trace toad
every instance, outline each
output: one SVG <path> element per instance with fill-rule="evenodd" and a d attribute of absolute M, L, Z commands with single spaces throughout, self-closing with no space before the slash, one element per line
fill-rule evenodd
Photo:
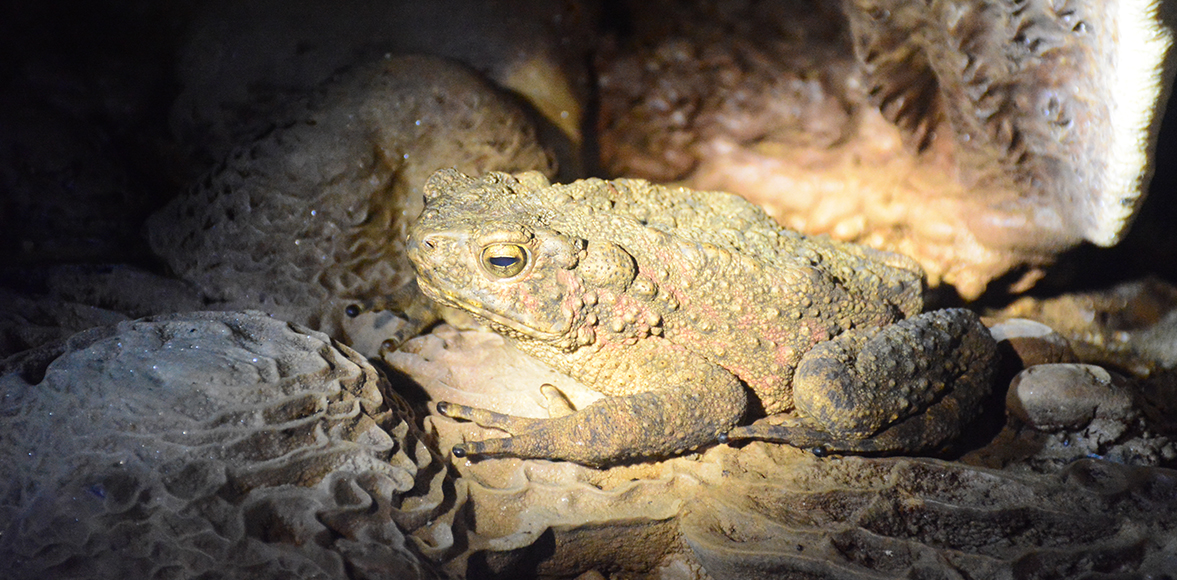
<path fill-rule="evenodd" d="M 491 173 L 476 179 L 453 170 L 440 170 L 425 184 L 426 207 L 409 231 L 408 254 L 415 267 L 420 289 L 433 300 L 468 312 L 530 354 L 606 396 L 564 417 L 523 418 L 445 402 L 437 404 L 440 414 L 506 431 L 510 436 L 455 445 L 454 456 L 508 456 L 570 461 L 593 466 L 669 457 L 718 441 L 753 438 L 830 452 L 916 452 L 934 449 L 950 441 L 975 414 L 988 391 L 997 354 L 994 339 L 972 311 L 955 308 L 922 313 L 922 270 L 907 257 L 785 230 L 757 207 L 735 195 L 661 186 L 634 179 L 589 179 L 553 185 L 540 173 Z"/>

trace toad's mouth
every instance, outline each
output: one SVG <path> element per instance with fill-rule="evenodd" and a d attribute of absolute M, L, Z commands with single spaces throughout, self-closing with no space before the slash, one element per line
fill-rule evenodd
<path fill-rule="evenodd" d="M 487 322 L 495 331 L 508 336 L 520 336 L 545 341 L 555 341 L 565 336 L 567 330 L 542 330 L 535 325 L 515 318 L 504 315 L 494 310 L 487 308 L 483 302 L 455 294 L 438 288 L 431 277 L 427 277 L 427 283 L 417 283 L 421 290 L 430 298 L 441 304 L 466 311 L 478 318 Z"/>

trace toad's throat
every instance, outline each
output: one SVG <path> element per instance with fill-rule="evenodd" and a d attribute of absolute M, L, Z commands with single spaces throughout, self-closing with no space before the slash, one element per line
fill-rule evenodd
<path fill-rule="evenodd" d="M 521 335 L 543 341 L 555 341 L 565 336 L 566 332 L 541 330 L 518 320 L 498 313 L 488 309 L 480 302 L 464 298 L 453 294 L 440 291 L 433 287 L 421 286 L 425 293 L 435 300 L 443 304 L 469 312 L 477 317 L 486 321 L 497 331 L 510 335 Z"/>

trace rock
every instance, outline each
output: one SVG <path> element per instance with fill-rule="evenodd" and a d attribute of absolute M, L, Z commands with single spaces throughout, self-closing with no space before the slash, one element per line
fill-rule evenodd
<path fill-rule="evenodd" d="M 151 217 L 147 225 L 152 250 L 164 258 L 173 271 L 196 286 L 213 309 L 254 308 L 307 325 L 349 342 L 346 310 L 354 304 L 383 303 L 406 314 L 430 309 L 416 302 L 410 266 L 403 253 L 404 227 L 421 209 L 421 185 L 439 167 L 465 167 L 477 173 L 491 169 L 552 171 L 551 158 L 537 143 L 533 124 L 515 102 L 465 67 L 443 58 L 414 56 L 381 59 L 355 66 L 288 110 L 272 131 L 237 151 L 185 193 Z"/>
<path fill-rule="evenodd" d="M 20 269 L 12 286 L 20 289 L 0 288 L 0 359 L 27 349 L 34 348 L 55 340 L 64 340 L 73 334 L 89 328 L 108 325 L 148 315 L 199 310 L 204 306 L 196 289 L 184 282 L 125 265 L 53 265 L 48 267 Z"/>
<path fill-rule="evenodd" d="M 1079 361 L 1067 340 L 1045 324 L 1027 319 L 1008 319 L 989 326 L 1004 358 L 1003 363 L 1014 362 L 1019 369 L 1028 368 L 1035 365 L 1055 363 L 1074 363 Z"/>
<path fill-rule="evenodd" d="M 325 335 L 253 312 L 218 312 L 160 316 L 92 329 L 62 342 L 7 359 L 0 372 L 5 411 L 0 418 L 0 457 L 7 474 L 0 483 L 0 555 L 11 578 L 191 578 L 216 576 L 262 578 L 436 578 L 435 566 L 453 547 L 448 510 L 460 508 L 441 466 L 413 425 L 413 414 L 378 372 L 349 348 L 330 341 Z"/>
<path fill-rule="evenodd" d="M 1177 491 L 1177 472 L 1167 469 L 1132 467 L 1099 460 L 1079 460 L 1055 476 L 1022 476 L 931 459 L 885 458 L 849 458 L 805 461 L 758 476 L 733 474 L 722 486 L 710 488 L 687 507 L 681 521 L 682 534 L 712 579 L 801 578 L 817 579 L 1090 577 L 1113 573 L 1144 577 L 1170 574 L 1177 566 L 1177 537 L 1172 528 L 1177 506 L 1171 499 Z"/>
<path fill-rule="evenodd" d="M 1020 292 L 1032 286 L 1056 254 L 1085 240 L 1107 247 L 1120 240 L 1139 207 L 1151 172 L 1151 154 L 1171 79 L 1173 27 L 1152 2 L 1110 2 L 1056 9 L 1047 4 L 1012 5 L 983 2 L 914 3 L 890 0 L 828 0 L 801 4 L 663 0 L 621 3 L 633 18 L 599 56 L 601 163 L 610 175 L 678 182 L 692 189 L 734 191 L 761 205 L 787 228 L 905 253 L 920 261 L 933 285 L 947 283 L 971 300 L 995 280 Z M 1024 275 L 1001 281 L 1002 274 L 1021 268 Z"/>
<path fill-rule="evenodd" d="M 1170 498 L 1177 488 L 1177 472 L 1162 468 L 1122 465 L 1102 460 L 1074 459 L 1047 475 L 1025 470 L 1000 471 L 970 464 L 932 459 L 847 457 L 819 458 L 785 445 L 755 442 L 742 446 L 717 445 L 683 458 L 597 470 L 570 463 L 515 459 L 449 459 L 469 486 L 468 517 L 475 522 L 468 537 L 467 577 L 510 578 L 540 574 L 549 577 L 716 578 L 897 578 L 1014 577 L 1025 570 L 1043 576 L 1079 577 L 1086 569 L 1145 574 L 1171 570 L 1177 537 L 1172 531 L 1177 512 Z M 418 381 L 430 399 L 486 406 L 498 412 L 541 418 L 566 412 L 543 394 L 540 385 L 551 382 L 575 406 L 585 404 L 594 393 L 520 354 L 495 333 L 440 327 L 431 334 L 410 340 L 400 352 L 386 354 L 387 362 Z M 424 420 L 443 450 L 466 439 L 504 435 L 433 413 Z"/>
<path fill-rule="evenodd" d="M 1170 465 L 1177 457 L 1174 435 L 1177 431 L 1172 420 L 1167 419 L 1173 396 L 1171 388 L 1151 388 L 1145 384 L 1108 371 L 1100 366 L 1082 364 L 1046 364 L 1029 367 L 1014 378 L 1007 393 L 1006 404 L 1010 421 L 986 447 L 968 453 L 961 460 L 967 463 L 1008 469 L 1055 473 L 1073 461 L 1087 457 L 1100 457 L 1130 465 Z"/>
<path fill-rule="evenodd" d="M 1177 287 L 1159 279 L 1151 277 L 1121 283 L 1102 290 L 1070 293 L 1055 297 L 1042 299 L 1027 297 L 1020 298 L 1000 311 L 991 314 L 998 319 L 1023 318 L 1044 323 L 1067 339 L 1077 356 L 1084 362 L 1103 364 L 1138 377 L 1147 377 L 1153 372 L 1177 368 Z"/>
<path fill-rule="evenodd" d="M 0 92 L 3 282 L 0 298 L 0 576 L 19 578 L 563 577 L 706 578 L 806 575 L 811 577 L 1164 576 L 1175 570 L 1174 472 L 1177 405 L 1176 290 L 1152 279 L 1031 304 L 1026 314 L 1055 328 L 1081 360 L 1106 365 L 1113 382 L 1095 381 L 1063 402 L 1030 398 L 994 443 L 955 462 L 900 458 L 815 458 L 781 444 L 714 445 L 682 458 L 600 471 L 562 463 L 502 459 L 448 464 L 434 448 L 495 434 L 430 414 L 421 435 L 406 404 L 362 357 L 320 333 L 252 311 L 140 316 L 201 308 L 263 307 L 330 332 L 372 355 L 386 336 L 405 334 L 405 321 L 384 311 L 341 314 L 354 302 L 414 303 L 396 241 L 428 164 L 547 170 L 554 153 L 573 174 L 589 82 L 585 64 L 598 35 L 597 2 L 447 0 L 443 3 L 205 0 L 179 3 L 96 3 L 63 11 L 54 3 L 0 9 L 0 44 L 15 51 Z M 749 4 L 705 1 L 677 11 L 662 3 L 608 3 L 608 19 L 639 45 L 598 44 L 601 151 L 628 155 L 650 143 L 654 156 L 631 156 L 633 171 L 672 172 L 699 188 L 740 189 L 793 227 L 915 253 L 937 281 L 957 284 L 971 297 L 995 274 L 1022 262 L 1031 282 L 1049 256 L 1078 238 L 1113 242 L 1139 205 L 1153 120 L 1123 126 L 1115 115 L 1069 118 L 1066 97 L 1099 92 L 1088 104 L 1154 103 L 1153 95 L 1080 74 L 996 83 L 1010 107 L 989 118 L 1021 125 L 1055 119 L 1045 132 L 968 132 L 971 111 L 895 96 L 912 89 L 958 90 L 958 66 L 941 67 L 946 83 L 908 82 L 914 69 L 861 68 L 852 47 L 890 38 L 917 61 L 939 47 L 971 47 L 903 31 L 913 19 L 931 33 L 949 34 L 933 10 L 974 11 L 993 3 L 905 3 L 865 0 Z M 586 404 L 588 393 L 514 354 L 492 335 L 443 327 L 409 346 L 396 364 L 424 384 L 428 395 L 540 418 Z M 1087 4 L 1074 4 L 1024 31 L 1077 18 L 1059 52 L 999 18 L 958 29 L 1040 60 L 1006 70 L 1029 76 L 1091 61 L 1056 57 L 1088 38 L 1112 61 L 1125 55 L 1123 41 L 1163 41 L 1167 35 L 1121 35 Z M 140 236 L 142 219 L 192 174 L 224 160 L 158 221 L 180 224 L 164 255 L 191 283 L 161 277 Z M 392 107 L 382 64 L 441 62 L 409 70 L 427 89 L 399 104 L 450 98 L 440 110 Z M 1100 180 L 1102 148 L 1123 140 L 1054 137 L 1126 128 L 1140 137 L 1118 184 Z M 1003 333 L 1023 363 L 1070 361 L 1053 334 L 1028 326 Z M 851 34 L 844 5 L 881 21 Z M 467 65 L 426 57 L 382 60 L 388 51 L 440 53 Z M 137 268 L 58 267 L 72 260 L 136 263 Z M 1059 218 L 1059 224 L 1000 219 L 1004 210 Z M 1042 153 L 1073 145 L 1090 149 L 1041 166 Z M 1152 10 L 1155 4 L 1108 2 L 1106 15 Z M 1153 231 L 1139 262 L 1165 264 Z M 554 131 L 567 141 L 545 151 L 534 138 Z M 372 231 L 347 237 L 348 228 L 369 218 Z"/>
<path fill-rule="evenodd" d="M 1016 375 L 1026 369 L 1036 365 L 1058 363 L 1075 363 L 1079 362 L 1068 341 L 1048 326 L 1036 321 L 1015 318 L 997 322 L 987 321 L 991 333 L 996 341 L 1000 358 L 999 369 L 995 374 L 995 395 L 986 407 L 987 411 L 992 417 L 991 422 L 995 423 L 1000 421 L 999 417 L 1004 417 L 1004 401 L 999 400 L 1006 390 L 1000 387 L 1009 385 Z"/>
<path fill-rule="evenodd" d="M 1122 425 L 1135 418 L 1139 412 L 1133 409 L 1133 398 L 1127 379 L 1112 374 L 1099 366 L 1079 364 L 1045 364 L 1028 368 L 1014 378 L 1007 395 L 1006 404 L 1012 416 L 1041 431 L 1079 430 L 1085 428 L 1096 419 Z"/>
<path fill-rule="evenodd" d="M 296 99 L 341 70 L 380 55 L 429 54 L 460 62 L 522 97 L 540 122 L 545 142 L 557 152 L 562 170 L 578 178 L 584 119 L 591 89 L 586 63 L 597 34 L 595 2 L 552 3 L 539 0 L 437 0 L 425 4 L 409 0 L 264 0 L 243 4 L 229 0 L 200 1 L 184 23 L 184 41 L 178 51 L 176 78 L 182 89 L 172 108 L 171 122 L 191 157 L 217 160 L 226 157 L 232 148 L 261 134 L 282 103 Z M 453 127 L 479 131 L 479 126 L 454 119 Z"/>

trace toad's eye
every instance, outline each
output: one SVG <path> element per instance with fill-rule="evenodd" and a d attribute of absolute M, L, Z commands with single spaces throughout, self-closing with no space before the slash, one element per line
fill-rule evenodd
<path fill-rule="evenodd" d="M 519 244 L 503 243 L 495 243 L 484 248 L 481 254 L 481 262 L 486 271 L 499 278 L 508 278 L 518 275 L 526 267 L 529 256 L 527 250 Z"/>

